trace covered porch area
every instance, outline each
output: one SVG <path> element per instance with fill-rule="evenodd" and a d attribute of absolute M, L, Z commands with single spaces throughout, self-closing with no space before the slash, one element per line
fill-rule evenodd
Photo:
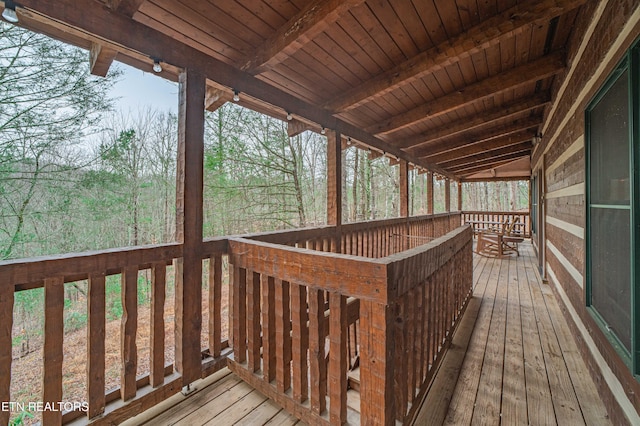
<path fill-rule="evenodd" d="M 473 295 L 425 399 L 412 422 L 417 425 L 516 424 L 543 424 L 602 425 L 611 424 L 607 411 L 588 372 L 556 299 L 548 285 L 542 282 L 537 271 L 537 262 L 530 242 L 521 245 L 521 255 L 497 259 L 474 255 Z M 198 389 L 191 397 L 176 396 L 130 420 L 129 424 L 177 424 L 184 422 L 196 426 L 208 424 L 225 425 L 285 425 L 304 424 L 226 368 L 197 385 Z M 348 392 L 349 424 L 360 424 L 360 393 L 351 388 Z"/>

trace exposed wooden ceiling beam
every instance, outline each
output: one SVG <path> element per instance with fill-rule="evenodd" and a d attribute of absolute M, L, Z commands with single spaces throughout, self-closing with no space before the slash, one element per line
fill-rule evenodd
<path fill-rule="evenodd" d="M 311 2 L 284 25 L 280 28 L 250 55 L 239 69 L 254 75 L 263 72 L 266 68 L 271 67 L 287 58 L 334 23 L 340 16 L 351 8 L 364 2 L 364 0 L 320 0 Z"/>
<path fill-rule="evenodd" d="M 531 130 L 520 130 L 520 131 L 502 136 L 491 138 L 453 150 L 440 153 L 436 155 L 427 157 L 429 162 L 438 164 L 457 159 L 475 155 L 483 152 L 517 144 L 525 141 L 529 141 L 533 139 L 535 132 Z"/>
<path fill-rule="evenodd" d="M 98 76 L 105 77 L 117 55 L 117 50 L 114 49 L 106 45 L 101 45 L 93 42 L 90 51 L 90 74 Z M 111 9 L 123 14 L 128 17 L 132 17 L 137 12 L 139 8 L 145 0 L 110 0 L 108 4 Z"/>
<path fill-rule="evenodd" d="M 97 76 L 106 77 L 112 63 L 116 59 L 117 51 L 105 45 L 101 45 L 96 43 L 92 43 L 90 51 L 90 73 Z"/>
<path fill-rule="evenodd" d="M 207 86 L 205 96 L 205 109 L 212 112 L 219 108 L 227 102 L 231 100 L 231 95 L 225 91 L 219 88 L 216 88 L 211 86 Z"/>
<path fill-rule="evenodd" d="M 128 17 L 133 17 L 145 1 L 146 0 L 109 0 L 109 5 L 111 9 L 123 14 Z"/>
<path fill-rule="evenodd" d="M 529 151 L 532 149 L 532 144 L 530 140 L 512 145 L 496 149 L 479 152 L 473 155 L 455 159 L 446 162 L 438 163 L 442 168 L 448 169 L 466 165 L 471 165 L 476 164 L 481 161 L 500 157 L 511 153 Z"/>
<path fill-rule="evenodd" d="M 467 31 L 404 62 L 368 81 L 348 91 L 325 105 L 327 109 L 337 112 L 341 112 L 359 106 L 373 97 L 383 95 L 398 87 L 470 56 L 500 42 L 505 39 L 513 37 L 528 29 L 531 25 L 547 21 L 583 4 L 587 0 L 545 0 L 543 1 L 529 1 L 523 4 L 519 4 L 498 15 L 484 21 Z"/>
<path fill-rule="evenodd" d="M 382 121 L 365 129 L 369 133 L 380 135 L 390 133 L 402 129 L 415 123 L 425 121 L 482 100 L 527 84 L 553 76 L 565 68 L 564 52 L 559 51 L 522 65 L 500 74 L 498 74 L 470 85 L 461 90 L 453 92 L 419 106 L 415 108 Z"/>
<path fill-rule="evenodd" d="M 494 168 L 512 161 L 515 159 L 527 156 L 529 155 L 530 151 L 527 151 L 511 153 L 503 156 L 481 161 L 471 166 L 469 165 L 451 168 L 450 171 L 456 175 L 463 176 Z"/>
<path fill-rule="evenodd" d="M 525 176 L 509 176 L 503 177 L 481 178 L 461 178 L 461 183 L 489 182 L 512 181 L 530 181 L 530 175 Z"/>
<path fill-rule="evenodd" d="M 504 125 L 498 126 L 478 134 L 464 135 L 451 139 L 444 139 L 437 142 L 420 148 L 419 150 L 411 151 L 414 155 L 420 158 L 431 158 L 450 151 L 464 149 L 469 146 L 487 141 L 496 138 L 502 137 L 539 126 L 542 122 L 542 117 L 527 117 L 529 118 L 520 119 Z"/>
<path fill-rule="evenodd" d="M 287 121 L 287 132 L 289 137 L 293 137 L 298 135 L 302 133 L 307 130 L 311 130 L 313 128 L 306 123 L 295 119 L 291 119 L 293 120 Z"/>
<path fill-rule="evenodd" d="M 228 64 L 214 58 L 192 47 L 186 45 L 163 33 L 103 7 L 97 2 L 87 0 L 80 3 L 70 0 L 59 0 L 55 2 L 48 0 L 21 0 L 21 5 L 34 15 L 41 14 L 43 19 L 52 19 L 59 22 L 61 26 L 69 25 L 86 33 L 87 38 L 101 39 L 125 50 L 131 50 L 143 55 L 160 58 L 163 62 L 174 66 L 199 70 L 209 79 L 229 88 L 234 88 L 247 95 L 271 104 L 312 122 L 350 136 L 356 141 L 399 157 L 446 176 L 453 176 L 437 166 L 416 158 L 367 132 L 345 121 L 333 116 L 330 112 L 294 96 Z"/>
<path fill-rule="evenodd" d="M 485 113 L 472 117 L 465 117 L 459 120 L 428 131 L 417 135 L 413 137 L 401 140 L 396 145 L 401 148 L 415 149 L 425 144 L 435 143 L 439 140 L 473 130 L 490 127 L 498 121 L 510 118 L 543 106 L 550 101 L 550 95 L 547 93 L 540 93 L 530 98 L 524 99 L 519 99 L 511 103 L 490 110 Z"/>

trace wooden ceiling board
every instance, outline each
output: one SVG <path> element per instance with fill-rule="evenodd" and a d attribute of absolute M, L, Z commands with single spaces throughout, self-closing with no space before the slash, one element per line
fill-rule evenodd
<path fill-rule="evenodd" d="M 449 169 L 455 167 L 476 164 L 482 160 L 489 159 L 515 153 L 530 152 L 532 148 L 531 140 L 522 142 L 516 144 L 495 149 L 488 149 L 480 151 L 451 160 L 444 162 L 438 162 L 437 164 L 445 169 Z"/>
<path fill-rule="evenodd" d="M 463 32 L 463 29 L 457 7 L 455 2 L 450 0 L 434 0 L 435 5 L 443 25 L 448 38 L 450 38 Z"/>
<path fill-rule="evenodd" d="M 456 0 L 456 4 L 458 8 L 458 12 L 460 17 L 461 23 L 465 31 L 479 23 L 480 19 L 476 0 Z"/>
<path fill-rule="evenodd" d="M 253 7 L 247 7 L 233 0 L 182 0 L 195 4 L 199 3 L 204 6 L 208 6 L 215 14 L 217 25 L 230 31 L 253 33 L 259 35 L 262 41 L 266 40 L 272 33 L 286 23 L 293 15 L 281 17 L 273 17 L 274 21 L 265 21 L 266 16 L 258 17 L 253 11 Z"/>
<path fill-rule="evenodd" d="M 390 59 L 362 25 L 353 15 L 358 10 L 366 8 L 366 3 L 353 9 L 338 20 L 337 25 L 341 27 L 345 33 L 349 34 L 356 46 L 359 46 L 360 50 L 359 54 L 369 56 L 371 62 L 375 63 L 379 70 L 373 74 L 376 75 L 393 66 L 393 62 Z"/>
<path fill-rule="evenodd" d="M 389 0 L 390 5 L 396 13 L 398 19 L 405 28 L 409 36 L 417 47 L 419 51 L 423 51 L 433 46 L 434 44 L 419 17 L 414 5 L 411 1 L 403 0 Z"/>
<path fill-rule="evenodd" d="M 320 97 L 320 93 L 333 92 L 342 90 L 359 80 L 356 76 L 338 60 L 333 56 L 320 48 L 315 42 L 311 42 L 291 56 L 272 69 L 278 70 L 282 65 L 299 71 L 301 75 L 306 76 L 306 80 L 310 81 L 310 84 Z"/>
<path fill-rule="evenodd" d="M 249 0 L 236 0 L 237 4 L 252 12 L 255 16 L 267 24 L 274 27 L 274 30 L 279 27 L 285 24 L 289 18 L 293 16 L 300 11 L 301 7 L 300 7 L 288 0 L 261 1 Z"/>
<path fill-rule="evenodd" d="M 354 78 L 353 85 L 361 84 L 381 71 L 380 67 L 356 44 L 351 36 L 340 26 L 336 24 L 331 31 L 324 32 L 317 37 L 318 48 L 323 50 L 328 55 L 332 55 L 339 64 L 349 73 L 353 74 Z M 329 99 L 329 93 L 326 98 Z"/>
<path fill-rule="evenodd" d="M 405 60 L 418 54 L 425 47 L 417 45 L 402 21 L 388 1 L 380 1 L 370 0 L 365 4 L 369 5 L 370 9 L 394 43 L 403 56 L 396 60 Z M 412 28 L 412 31 L 424 30 L 421 28 Z"/>
<path fill-rule="evenodd" d="M 487 160 L 482 160 L 472 165 L 468 165 L 457 167 L 453 167 L 447 170 L 459 176 L 465 176 L 471 173 L 477 173 L 478 171 L 490 169 L 509 163 L 516 159 L 530 156 L 530 150 L 525 150 L 525 151 L 513 153 L 497 157 Z"/>
<path fill-rule="evenodd" d="M 418 16 L 422 22 L 425 29 L 434 46 L 448 39 L 446 32 L 434 3 L 430 0 L 411 0 L 416 10 Z"/>
<path fill-rule="evenodd" d="M 190 27 L 182 20 L 176 17 L 169 12 L 154 4 L 147 1 L 136 15 L 136 21 L 156 29 L 161 32 L 177 40 L 214 58 L 227 63 L 232 63 L 236 60 L 242 57 L 241 53 L 231 48 L 227 45 L 209 36 L 205 36 L 202 31 Z M 182 26 L 188 28 L 187 34 L 175 28 Z"/>
<path fill-rule="evenodd" d="M 478 10 L 481 21 L 489 18 L 496 15 L 499 12 L 498 7 L 497 0 L 477 0 Z"/>
<path fill-rule="evenodd" d="M 358 19 L 363 28 L 379 47 L 381 52 L 389 59 L 392 64 L 398 63 L 404 61 L 405 57 L 404 53 L 399 48 L 387 31 L 381 28 L 381 24 L 369 6 L 368 1 L 360 11 Z"/>

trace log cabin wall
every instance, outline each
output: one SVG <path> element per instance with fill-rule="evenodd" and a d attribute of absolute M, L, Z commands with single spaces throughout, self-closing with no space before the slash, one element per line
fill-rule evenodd
<path fill-rule="evenodd" d="M 588 1 L 580 12 L 568 51 L 568 66 L 557 87 L 552 104 L 546 111 L 542 140 L 535 148 L 532 159 L 533 171 L 537 170 L 544 165 L 545 191 L 545 215 L 540 226 L 545 226 L 544 265 L 543 272 L 557 296 L 563 303 L 563 311 L 574 332 L 582 353 L 605 401 L 610 406 L 620 408 L 610 410 L 614 424 L 640 424 L 640 384 L 609 342 L 586 308 L 585 277 L 586 246 L 585 241 L 585 108 L 631 46 L 640 36 L 640 3 L 635 0 Z"/>

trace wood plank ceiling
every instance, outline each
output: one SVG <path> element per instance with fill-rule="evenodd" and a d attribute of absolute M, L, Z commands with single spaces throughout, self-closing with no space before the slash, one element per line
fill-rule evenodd
<path fill-rule="evenodd" d="M 527 176 L 529 172 L 528 158 L 541 128 L 546 109 L 566 65 L 565 47 L 571 42 L 572 29 L 583 0 L 280 0 L 103 0 L 105 7 L 164 34 L 306 103 L 317 106 L 336 118 L 370 134 L 372 138 L 353 137 L 353 143 L 373 149 L 372 155 L 400 156 L 445 175 L 462 179 L 496 175 L 489 172 L 508 163 L 525 164 L 515 175 Z M 104 43 L 91 44 L 94 73 L 103 75 L 114 58 L 144 69 L 150 69 L 150 58 Z M 240 93 L 240 104 L 286 120 L 287 112 L 277 102 Z M 232 98 L 234 88 L 211 81 L 206 105 L 212 110 Z M 324 125 L 292 110 L 291 133 L 308 128 L 318 131 Z M 31 27 L 44 32 L 42 21 L 35 19 Z M 168 66 L 166 76 L 173 79 L 178 69 Z M 391 147 L 393 152 L 382 152 L 384 147 Z"/>

